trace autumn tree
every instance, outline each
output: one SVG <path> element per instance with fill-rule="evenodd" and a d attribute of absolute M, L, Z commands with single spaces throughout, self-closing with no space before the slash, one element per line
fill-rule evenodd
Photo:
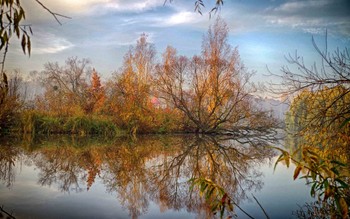
<path fill-rule="evenodd" d="M 266 113 L 254 110 L 251 103 L 253 97 L 249 94 L 255 89 L 249 81 L 252 74 L 246 70 L 240 59 L 237 49 L 228 44 L 228 28 L 225 22 L 219 18 L 214 25 L 210 27 L 202 42 L 202 52 L 200 56 L 194 56 L 191 60 L 183 56 L 178 56 L 174 48 L 168 47 L 163 55 L 163 63 L 157 66 L 157 79 L 158 89 L 161 98 L 170 103 L 176 108 L 182 112 L 192 124 L 192 131 L 204 133 L 237 133 L 244 128 L 247 131 L 252 130 L 267 130 L 272 127 L 273 122 L 262 122 L 267 121 Z M 253 123 L 253 121 L 261 121 L 261 123 L 257 122 Z"/>
<path fill-rule="evenodd" d="M 82 59 L 80 60 L 76 57 L 69 57 L 66 61 L 64 66 L 60 66 L 57 62 L 55 63 L 50 62 L 46 64 L 45 63 L 42 80 L 46 90 L 43 98 L 39 98 L 38 102 L 38 106 L 41 106 L 50 111 L 54 113 L 70 115 L 70 114 L 79 112 L 83 112 L 87 99 L 87 92 L 88 88 L 87 79 L 90 72 L 89 65 L 90 61 L 86 59 Z"/>
<path fill-rule="evenodd" d="M 23 82 L 19 71 L 15 71 L 14 73 L 9 75 L 9 79 L 4 73 L 6 83 L 2 88 L 0 84 L 0 133 L 8 131 L 16 122 L 19 113 L 22 108 L 23 104 L 23 95 L 21 95 L 21 88 L 23 88 Z"/>
<path fill-rule="evenodd" d="M 151 122 L 152 116 L 150 110 L 151 96 L 150 96 L 152 77 L 154 66 L 154 61 L 156 52 L 153 44 L 149 43 L 145 34 L 142 34 L 135 47 L 131 47 L 124 57 L 123 65 L 116 77 L 117 77 L 114 90 L 112 95 L 116 103 L 114 107 L 116 112 L 120 117 L 124 126 L 132 133 L 136 133 L 139 128 L 147 129 L 147 127 Z"/>
<path fill-rule="evenodd" d="M 305 63 L 303 57 L 296 53 L 295 56 L 289 55 L 287 61 L 292 65 L 297 66 L 296 71 L 286 66 L 282 68 L 283 76 L 275 75 L 282 79 L 281 84 L 272 84 L 273 92 L 279 94 L 291 97 L 291 107 L 288 116 L 287 126 L 292 133 L 297 136 L 310 137 L 317 135 L 319 136 L 323 133 L 329 135 L 338 135 L 343 133 L 343 136 L 337 136 L 346 141 L 340 145 L 334 142 L 318 142 L 321 138 L 317 138 L 313 143 L 309 141 L 309 145 L 317 148 L 321 147 L 323 150 L 330 147 L 334 149 L 340 146 L 349 151 L 350 146 L 350 142 L 347 137 L 349 134 L 350 108 L 350 57 L 347 48 L 330 53 L 326 50 L 322 51 L 316 43 L 312 37 L 313 45 L 323 62 L 319 65 L 314 64 L 309 68 Z"/>
<path fill-rule="evenodd" d="M 271 84 L 273 89 L 272 91 L 280 95 L 291 96 L 296 96 L 301 92 L 308 90 L 315 94 L 320 90 L 331 90 L 337 87 L 343 87 L 342 92 L 339 92 L 336 96 L 332 97 L 333 101 L 331 101 L 327 104 L 323 105 L 322 108 L 317 115 L 315 113 L 313 120 L 325 119 L 329 122 L 332 123 L 338 120 L 350 120 L 350 105 L 342 103 L 344 97 L 350 94 L 350 90 L 349 86 L 350 82 L 350 57 L 347 47 L 342 50 L 338 49 L 332 53 L 327 50 L 327 43 L 325 47 L 326 51 L 322 51 L 316 43 L 313 37 L 312 39 L 312 43 L 317 53 L 323 61 L 319 65 L 315 64 L 310 66 L 305 65 L 304 58 L 297 53 L 294 55 L 289 55 L 287 58 L 288 63 L 293 67 L 298 67 L 293 69 L 287 66 L 282 67 L 282 76 L 274 74 L 272 75 L 280 78 L 282 82 L 279 84 Z M 340 107 L 336 113 L 329 113 L 332 109 L 333 105 L 337 105 L 341 103 L 343 107 Z"/>
<path fill-rule="evenodd" d="M 346 89 L 341 86 L 331 88 L 324 88 L 314 92 L 306 90 L 303 90 L 292 102 L 287 118 L 287 131 L 291 134 L 298 137 L 298 139 L 296 147 L 312 147 L 321 154 L 332 159 L 340 158 L 344 162 L 348 163 L 350 160 L 349 153 L 349 141 L 350 127 L 344 123 L 344 119 L 339 118 L 332 120 L 328 118 L 332 118 L 350 104 L 350 95 L 346 95 L 336 102 L 338 104 L 332 104 L 334 98 L 338 98 L 340 94 L 344 93 Z M 321 118 L 316 119 L 319 114 L 323 113 L 324 107 L 330 106 L 327 110 L 327 114 Z"/>
<path fill-rule="evenodd" d="M 103 86 L 102 86 L 99 74 L 97 73 L 95 69 L 93 69 L 91 79 L 91 83 L 86 92 L 86 102 L 84 107 L 84 111 L 88 114 L 101 112 L 100 111 L 102 110 L 105 100 L 105 91 Z"/>
<path fill-rule="evenodd" d="M 294 180 L 298 177 L 302 170 L 304 170 L 303 177 L 308 179 L 309 183 L 312 184 L 311 191 L 311 195 L 316 196 L 322 201 L 323 208 L 334 209 L 331 213 L 330 217 L 348 218 L 350 214 L 349 186 L 350 182 L 349 164 L 350 144 L 350 69 L 350 57 L 347 48 L 341 51 L 339 49 L 332 53 L 327 51 L 327 43 L 324 51 L 321 50 L 312 37 L 312 42 L 316 51 L 322 60 L 320 65 L 315 64 L 310 67 L 305 64 L 303 57 L 296 53 L 295 56 L 289 55 L 287 60 L 293 67 L 282 67 L 283 76 L 275 75 L 281 79 L 281 84 L 272 84 L 273 92 L 292 97 L 291 106 L 286 119 L 288 135 L 293 137 L 289 138 L 287 142 L 293 150 L 289 153 L 284 150 L 278 161 L 294 161 L 297 165 L 294 175 Z"/>

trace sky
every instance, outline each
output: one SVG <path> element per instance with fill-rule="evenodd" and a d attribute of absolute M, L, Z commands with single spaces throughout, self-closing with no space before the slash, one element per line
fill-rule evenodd
<path fill-rule="evenodd" d="M 34 70 L 40 71 L 44 69 L 44 64 L 48 62 L 59 62 L 62 66 L 68 57 L 89 58 L 91 65 L 102 75 L 102 79 L 106 80 L 121 67 L 124 55 L 131 46 L 136 44 L 137 40 L 143 32 L 148 35 L 148 40 L 155 45 L 159 60 L 166 47 L 170 45 L 176 48 L 179 54 L 190 56 L 200 53 L 203 35 L 207 33 L 209 26 L 215 21 L 215 17 L 219 16 L 229 25 L 229 42 L 233 47 L 237 46 L 242 60 L 248 70 L 257 72 L 252 80 L 259 81 L 267 81 L 268 68 L 273 73 L 280 73 L 281 67 L 288 64 L 285 58 L 289 53 L 294 54 L 296 50 L 305 60 L 310 65 L 321 60 L 310 42 L 313 36 L 322 50 L 325 46 L 325 38 L 327 29 L 328 51 L 350 47 L 350 0 L 224 0 L 224 4 L 214 16 L 209 17 L 209 11 L 215 4 L 215 0 L 203 0 L 206 6 L 202 11 L 202 15 L 194 11 L 195 0 L 173 0 L 164 4 L 164 0 L 40 0 L 44 5 L 55 12 L 71 17 L 71 19 L 60 18 L 62 25 L 58 24 L 52 16 L 33 0 L 21 0 L 22 4 L 26 12 L 26 21 L 22 24 L 31 24 L 33 29 L 32 44 L 32 53 L 30 57 L 23 54 L 19 43 L 14 38 L 11 44 L 5 67 L 8 72 L 18 69 L 25 75 Z"/>

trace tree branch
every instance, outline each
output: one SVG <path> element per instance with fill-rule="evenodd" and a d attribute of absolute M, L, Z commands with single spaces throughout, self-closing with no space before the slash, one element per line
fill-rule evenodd
<path fill-rule="evenodd" d="M 52 11 L 48 8 L 42 3 L 38 0 L 34 0 L 40 5 L 54 17 L 57 22 L 61 25 L 62 25 L 62 24 L 59 19 L 58 17 L 62 17 L 65 18 L 70 19 L 72 18 L 61 14 L 56 13 Z"/>

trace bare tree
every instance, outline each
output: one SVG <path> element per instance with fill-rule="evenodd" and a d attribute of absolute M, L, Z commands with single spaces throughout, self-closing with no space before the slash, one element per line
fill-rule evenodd
<path fill-rule="evenodd" d="M 310 114 L 308 124 L 321 120 L 328 123 L 329 125 L 338 120 L 349 121 L 350 117 L 350 104 L 347 99 L 350 95 L 350 55 L 347 47 L 342 50 L 338 49 L 333 52 L 328 52 L 327 38 L 326 34 L 325 41 L 325 49 L 323 52 L 312 37 L 312 44 L 322 61 L 318 65 L 315 63 L 309 67 L 305 64 L 303 57 L 296 52 L 294 55 L 289 54 L 286 58 L 287 62 L 298 70 L 291 70 L 291 68 L 287 66 L 282 66 L 282 75 L 272 74 L 272 76 L 279 78 L 282 83 L 271 83 L 270 91 L 275 94 L 287 96 L 297 96 L 303 92 L 309 91 L 307 99 L 311 100 L 317 96 L 323 95 L 323 103 L 318 108 L 318 112 L 311 117 Z M 325 102 L 324 100 L 329 100 L 330 97 L 332 100 Z M 334 107 L 338 108 L 334 113 Z"/>
<path fill-rule="evenodd" d="M 57 62 L 53 63 L 49 62 L 44 65 L 45 70 L 43 71 L 44 77 L 44 82 L 48 85 L 57 89 L 62 89 L 67 92 L 74 93 L 78 95 L 82 92 L 83 87 L 86 82 L 86 78 L 89 70 L 88 66 L 91 62 L 87 59 L 80 60 L 76 57 L 69 57 L 65 62 L 66 66 L 60 66 Z"/>
<path fill-rule="evenodd" d="M 44 96 L 45 101 L 51 102 L 52 106 L 56 106 L 51 110 L 57 111 L 56 107 L 71 106 L 69 107 L 78 106 L 83 110 L 86 103 L 88 85 L 87 80 L 89 77 L 91 70 L 90 65 L 89 67 L 90 61 L 87 59 L 81 59 L 81 60 L 76 57 L 69 57 L 66 61 L 64 66 L 60 66 L 57 62 L 53 63 L 49 62 L 44 65 L 44 71 L 41 73 L 43 74 L 42 81 L 46 89 Z M 54 102 L 58 102 L 55 105 Z"/>
<path fill-rule="evenodd" d="M 31 50 L 31 39 L 32 29 L 30 24 L 21 24 L 26 18 L 26 11 L 22 6 L 20 0 L 4 0 L 0 2 L 0 51 L 2 50 L 4 51 L 2 59 L 0 62 L 2 78 L 1 83 L 5 83 L 5 76 L 4 68 L 10 40 L 12 36 L 16 36 L 20 40 L 20 44 L 22 48 L 24 54 L 28 53 L 30 56 Z M 39 0 L 35 0 L 42 8 L 51 14 L 61 26 L 61 22 L 59 18 L 65 18 L 70 19 L 70 17 L 57 13 L 51 10 L 47 7 Z"/>

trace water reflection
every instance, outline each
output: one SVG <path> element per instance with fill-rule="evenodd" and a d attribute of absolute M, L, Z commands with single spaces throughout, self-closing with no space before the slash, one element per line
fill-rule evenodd
<path fill-rule="evenodd" d="M 11 188 L 11 187 L 15 180 L 15 161 L 21 157 L 20 149 L 16 147 L 12 147 L 11 145 L 5 143 L 5 142 L 1 145 L 0 150 L 0 179 L 4 184 L 7 188 Z"/>
<path fill-rule="evenodd" d="M 243 144 L 236 140 L 230 139 L 221 140 L 206 136 L 158 137 L 148 137 L 133 139 L 120 139 L 109 142 L 105 140 L 97 139 L 83 140 L 85 139 L 55 138 L 36 140 L 29 144 L 27 143 L 8 141 L 0 146 L 0 178 L 3 184 L 10 188 L 15 181 L 15 173 L 13 169 L 15 162 L 33 166 L 38 170 L 37 183 L 43 186 L 55 187 L 64 193 L 79 192 L 87 192 L 97 183 L 102 183 L 108 193 L 115 194 L 118 201 L 128 211 L 131 218 L 136 218 L 148 211 L 151 201 L 159 205 L 161 213 L 171 209 L 178 210 L 185 209 L 189 212 L 193 212 L 200 218 L 210 218 L 210 210 L 196 192 L 190 193 L 188 179 L 195 177 L 204 177 L 212 180 L 224 188 L 238 204 L 247 197 L 246 192 L 258 191 L 263 187 L 262 174 L 259 170 L 259 166 L 265 159 L 273 156 L 272 152 L 261 145 L 249 144 Z"/>

